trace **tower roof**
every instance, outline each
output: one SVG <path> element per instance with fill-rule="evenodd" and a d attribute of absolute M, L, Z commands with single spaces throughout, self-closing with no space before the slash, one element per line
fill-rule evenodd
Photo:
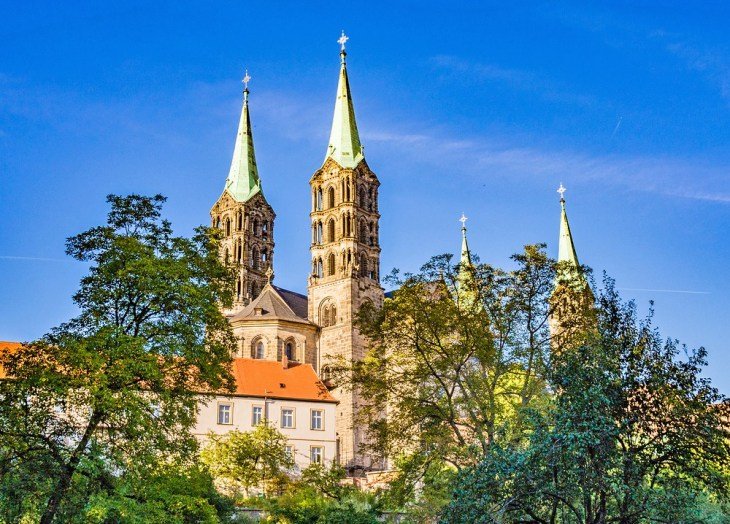
<path fill-rule="evenodd" d="M 338 41 L 341 45 L 341 65 L 332 125 L 328 147 L 325 159 L 331 158 L 344 168 L 355 168 L 364 158 L 363 149 L 357 128 L 346 66 L 346 58 L 345 43 L 348 39 L 343 32 L 341 37 Z"/>
<path fill-rule="evenodd" d="M 249 110 L 248 96 L 249 92 L 247 85 L 250 78 L 247 72 L 244 81 L 245 86 L 243 106 L 239 123 L 232 161 L 226 182 L 225 189 L 236 201 L 241 202 L 247 201 L 262 190 L 256 162 Z"/>
<path fill-rule="evenodd" d="M 579 264 L 566 212 L 565 200 L 561 193 L 561 200 L 560 198 L 561 209 L 560 232 L 559 239 L 558 262 L 568 262 L 575 267 L 579 267 Z"/>
<path fill-rule="evenodd" d="M 471 254 L 468 245 L 466 231 L 467 231 L 466 224 L 467 216 L 466 218 L 463 213 L 460 219 L 462 223 L 462 242 L 460 263 L 462 267 L 468 267 L 472 266 Z"/>
<path fill-rule="evenodd" d="M 557 274 L 558 282 L 572 281 L 579 281 L 581 285 L 587 285 L 586 279 L 581 270 L 569 224 L 566 209 L 564 195 L 565 189 L 562 184 L 558 190 L 561 196 L 560 201 L 561 209 L 560 232 L 559 237 L 558 260 L 565 267 Z"/>

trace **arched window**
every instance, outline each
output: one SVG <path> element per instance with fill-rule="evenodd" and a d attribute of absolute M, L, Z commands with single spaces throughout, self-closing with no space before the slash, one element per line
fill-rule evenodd
<path fill-rule="evenodd" d="M 231 232 L 231 222 L 230 218 L 226 218 L 225 225 L 225 232 L 226 236 L 230 236 Z"/>
<path fill-rule="evenodd" d="M 332 379 L 332 371 L 331 367 L 326 365 L 322 369 L 321 375 L 321 379 L 324 381 L 328 381 Z"/>
<path fill-rule="evenodd" d="M 240 277 L 237 281 L 236 291 L 236 295 L 240 300 L 241 294 L 242 285 L 241 280 Z"/>
<path fill-rule="evenodd" d="M 323 263 L 321 258 L 320 257 L 317 261 L 316 274 L 317 277 L 322 278 L 323 276 Z"/>
<path fill-rule="evenodd" d="M 360 262 L 360 276 L 365 277 L 369 276 L 368 275 L 368 261 L 367 257 L 364 253 L 361 257 Z"/>
<path fill-rule="evenodd" d="M 294 345 L 293 341 L 290 340 L 285 343 L 284 352 L 284 353 L 288 360 L 295 360 Z"/>
<path fill-rule="evenodd" d="M 368 192 L 368 210 L 371 211 L 373 210 L 373 200 L 374 202 L 373 195 L 373 190 L 371 187 Z"/>
<path fill-rule="evenodd" d="M 258 219 L 254 219 L 252 226 L 252 233 L 256 236 L 258 236 L 259 232 L 259 223 Z"/>
<path fill-rule="evenodd" d="M 243 226 L 243 216 L 241 212 L 239 211 L 237 215 L 237 230 L 241 230 Z"/>
<path fill-rule="evenodd" d="M 350 181 L 348 180 L 344 183 L 346 184 L 345 189 L 345 198 L 348 203 L 351 199 Z"/>
<path fill-rule="evenodd" d="M 337 315 L 336 308 L 333 304 L 330 309 L 329 316 L 329 325 L 332 326 L 336 325 L 337 321 Z"/>
<path fill-rule="evenodd" d="M 327 273 L 329 277 L 335 275 L 336 269 L 336 259 L 334 254 L 330 253 L 328 257 Z"/>
<path fill-rule="evenodd" d="M 229 251 L 227 247 L 224 251 L 224 263 L 227 265 L 229 262 Z"/>
<path fill-rule="evenodd" d="M 252 250 L 252 267 L 255 269 L 259 269 L 259 263 L 260 261 L 258 248 L 254 247 Z"/>
<path fill-rule="evenodd" d="M 324 328 L 329 327 L 335 325 L 336 321 L 336 307 L 334 303 L 331 298 L 326 298 L 320 303 L 319 312 L 319 322 L 320 326 Z"/>
<path fill-rule="evenodd" d="M 363 220 L 360 224 L 360 233 L 359 238 L 360 242 L 365 243 L 367 238 L 367 225 L 365 221 Z"/>
<path fill-rule="evenodd" d="M 331 242 L 335 241 L 335 223 L 334 219 L 330 219 L 328 223 L 328 241 Z"/>
<path fill-rule="evenodd" d="M 316 190 L 315 199 L 315 209 L 316 211 L 320 211 L 322 210 L 323 200 L 323 195 L 322 190 L 323 189 L 319 188 Z"/>
<path fill-rule="evenodd" d="M 242 243 L 239 241 L 237 248 L 237 261 L 238 263 L 242 263 L 243 262 L 243 258 L 242 254 L 243 252 L 242 247 Z"/>
<path fill-rule="evenodd" d="M 335 205 L 335 191 L 333 187 L 330 187 L 328 191 L 328 207 L 332 209 Z"/>
<path fill-rule="evenodd" d="M 366 190 L 363 186 L 359 191 L 360 201 L 360 207 L 365 208 L 366 206 Z"/>
<path fill-rule="evenodd" d="M 221 218 L 219 215 L 216 219 L 215 223 L 215 227 L 218 229 L 222 228 L 221 227 Z"/>
<path fill-rule="evenodd" d="M 316 231 L 316 244 L 321 244 L 323 240 L 323 228 L 321 220 L 320 222 L 317 222 Z"/>
<path fill-rule="evenodd" d="M 256 359 L 264 359 L 265 357 L 265 346 L 263 341 L 261 340 L 257 340 L 259 341 L 255 342 L 254 349 L 252 357 Z"/>

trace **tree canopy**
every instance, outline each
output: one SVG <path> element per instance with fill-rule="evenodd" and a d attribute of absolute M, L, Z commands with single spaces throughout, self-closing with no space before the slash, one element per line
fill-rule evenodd
<path fill-rule="evenodd" d="M 0 381 L 0 477 L 30 488 L 20 505 L 42 506 L 40 522 L 50 524 L 57 516 L 74 514 L 88 498 L 70 493 L 83 478 L 102 488 L 113 484 L 109 479 L 159 461 L 162 456 L 187 456 L 197 445 L 189 430 L 196 417 L 196 391 L 225 389 L 233 385 L 228 366 L 236 342 L 219 306 L 231 303 L 233 273 L 219 261 L 217 233 L 201 226 L 191 239 L 173 235 L 171 224 L 160 216 L 165 197 L 111 196 L 107 198 L 110 208 L 106 223 L 67 239 L 66 253 L 91 267 L 73 298 L 80 313 L 39 340 L 0 356 L 0 362 L 11 379 Z"/>

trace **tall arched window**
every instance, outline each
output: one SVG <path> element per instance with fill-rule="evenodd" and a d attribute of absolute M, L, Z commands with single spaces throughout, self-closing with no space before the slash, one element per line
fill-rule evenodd
<path fill-rule="evenodd" d="M 373 190 L 371 187 L 368 192 L 368 210 L 371 211 L 373 210 L 373 200 L 374 202 L 373 195 Z"/>
<path fill-rule="evenodd" d="M 329 325 L 331 326 L 336 325 L 337 321 L 337 313 L 336 308 L 333 304 L 330 309 L 329 316 Z"/>
<path fill-rule="evenodd" d="M 239 211 L 237 215 L 237 230 L 241 230 L 243 226 L 243 217 L 241 212 Z"/>
<path fill-rule="evenodd" d="M 335 189 L 331 186 L 328 191 L 328 207 L 332 209 L 335 205 Z"/>
<path fill-rule="evenodd" d="M 334 219 L 330 219 L 328 223 L 328 241 L 331 242 L 335 241 L 335 223 Z"/>
<path fill-rule="evenodd" d="M 254 247 L 252 250 L 252 267 L 255 269 L 259 269 L 260 261 L 258 248 Z"/>
<path fill-rule="evenodd" d="M 284 352 L 284 353 L 288 360 L 295 360 L 294 345 L 294 343 L 290 340 L 285 343 Z"/>
<path fill-rule="evenodd" d="M 258 236 L 259 232 L 259 223 L 258 219 L 254 219 L 253 223 L 252 224 L 252 233 L 256 236 Z"/>
<path fill-rule="evenodd" d="M 254 350 L 253 358 L 258 359 L 264 359 L 265 357 L 265 346 L 263 341 L 261 340 L 260 340 L 255 343 Z"/>
<path fill-rule="evenodd" d="M 243 257 L 242 253 L 243 253 L 242 247 L 242 243 L 239 241 L 237 248 L 237 258 L 236 258 L 238 263 L 242 263 L 243 261 Z"/>
<path fill-rule="evenodd" d="M 328 263 L 327 272 L 328 276 L 332 276 L 335 275 L 336 269 L 336 259 L 334 254 L 330 253 L 328 257 Z"/>
<path fill-rule="evenodd" d="M 360 224 L 360 231 L 359 238 L 360 242 L 365 243 L 366 243 L 367 235 L 367 225 L 365 221 L 363 220 Z"/>
<path fill-rule="evenodd" d="M 321 244 L 323 240 L 323 228 L 321 220 L 320 222 L 317 222 L 316 231 L 316 244 Z"/>
<path fill-rule="evenodd" d="M 320 257 L 317 261 L 317 265 L 316 274 L 317 277 L 322 278 L 323 276 L 323 263 L 321 258 Z"/>
<path fill-rule="evenodd" d="M 360 276 L 365 277 L 369 276 L 368 275 L 368 261 L 367 257 L 364 253 L 361 257 L 360 262 Z"/>
<path fill-rule="evenodd" d="M 315 209 L 316 211 L 320 211 L 322 210 L 323 200 L 323 195 L 322 190 L 323 189 L 319 188 L 316 190 L 315 197 Z"/>
<path fill-rule="evenodd" d="M 360 201 L 360 207 L 365 208 L 366 206 L 366 190 L 363 186 L 359 191 Z"/>
<path fill-rule="evenodd" d="M 225 232 L 226 236 L 230 236 L 231 232 L 231 222 L 230 218 L 226 218 L 225 225 Z"/>

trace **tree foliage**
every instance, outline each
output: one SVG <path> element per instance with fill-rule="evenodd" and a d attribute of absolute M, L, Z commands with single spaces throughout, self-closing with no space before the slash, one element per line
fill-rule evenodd
<path fill-rule="evenodd" d="M 549 381 L 555 394 L 553 403 L 546 411 L 533 411 L 529 419 L 530 433 L 525 445 L 492 445 L 479 465 L 462 474 L 453 501 L 444 513 L 443 522 L 525 522 L 546 523 L 565 522 L 585 524 L 659 522 L 702 522 L 702 507 L 712 500 L 727 502 L 730 479 L 730 433 L 727 426 L 730 408 L 727 400 L 700 374 L 707 361 L 705 349 L 688 350 L 673 340 L 663 340 L 649 318 L 639 321 L 634 303 L 621 301 L 609 279 L 596 303 L 597 329 L 586 335 L 584 343 L 555 355 Z"/>
<path fill-rule="evenodd" d="M 427 468 L 431 461 L 445 462 L 458 469 L 475 463 L 495 442 L 519 437 L 521 410 L 545 399 L 545 376 L 549 359 L 548 300 L 555 274 L 554 263 L 544 254 L 544 246 L 527 246 L 524 253 L 512 257 L 516 268 L 508 272 L 485 264 L 467 267 L 452 266 L 449 256 L 435 257 L 416 274 L 392 275 L 388 282 L 396 289 L 381 309 L 362 307 L 358 325 L 371 344 L 363 362 L 341 363 L 339 380 L 346 386 L 357 388 L 365 400 L 361 421 L 369 426 L 368 444 L 374 454 L 395 457 L 404 453 L 420 455 L 416 462 Z"/>
<path fill-rule="evenodd" d="M 249 496 L 261 488 L 264 494 L 278 493 L 288 480 L 287 472 L 295 465 L 293 459 L 285 448 L 288 439 L 279 431 L 269 424 L 259 424 L 252 431 L 246 432 L 235 430 L 222 435 L 209 434 L 208 443 L 201 452 L 201 459 L 207 466 L 222 489 L 232 495 L 242 495 Z"/>
<path fill-rule="evenodd" d="M 108 477 L 158 462 L 160 456 L 187 455 L 197 446 L 189 431 L 196 414 L 195 391 L 228 388 L 232 383 L 228 365 L 236 342 L 218 305 L 231 303 L 233 273 L 219 262 L 217 235 L 207 228 L 198 228 L 192 238 L 174 236 L 169 222 L 160 218 L 164 197 L 109 196 L 107 200 L 111 207 L 106 223 L 67 240 L 67 254 L 91 265 L 73 299 L 79 309 L 78 316 L 16 352 L 3 354 L 0 363 L 12 379 L 0 382 L 0 475 L 17 483 L 32 482 L 27 496 L 46 501 L 40 522 L 49 524 L 58 516 L 80 511 L 70 503 L 85 504 L 85 496 L 73 497 L 70 491 L 83 481 L 109 484 Z M 45 475 L 34 476 L 40 467 Z"/>

